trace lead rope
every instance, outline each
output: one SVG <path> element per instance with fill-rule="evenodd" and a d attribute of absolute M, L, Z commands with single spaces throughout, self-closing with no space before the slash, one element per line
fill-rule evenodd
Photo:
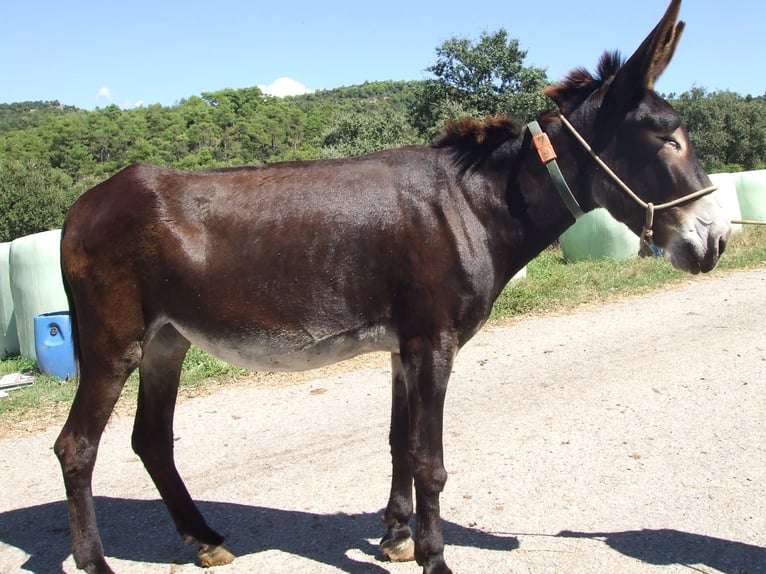
<path fill-rule="evenodd" d="M 716 190 L 717 186 L 713 185 L 691 193 L 671 201 L 656 205 L 644 201 L 626 185 L 596 153 L 563 114 L 558 115 L 562 122 L 596 162 L 624 192 L 646 210 L 646 217 L 645 224 L 640 237 L 641 241 L 641 254 L 651 253 L 651 245 L 653 245 L 653 223 L 655 211 L 663 210 L 680 205 L 709 194 Z"/>

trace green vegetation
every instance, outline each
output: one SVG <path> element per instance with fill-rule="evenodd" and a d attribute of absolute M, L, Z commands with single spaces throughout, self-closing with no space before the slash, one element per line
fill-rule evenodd
<path fill-rule="evenodd" d="M 59 405 L 69 405 L 74 395 L 75 385 L 52 376 L 39 374 L 36 362 L 22 357 L 12 357 L 0 362 L 0 376 L 12 373 L 35 373 L 35 381 L 33 385 L 9 392 L 9 397 L 0 399 L 0 420 L 6 417 L 17 417 L 41 408 L 45 409 Z"/>
<path fill-rule="evenodd" d="M 549 248 L 528 265 L 527 277 L 506 288 L 496 302 L 493 312 L 493 318 L 506 318 L 528 313 L 547 312 L 572 308 L 584 303 L 599 302 L 615 297 L 643 292 L 661 285 L 686 278 L 686 275 L 674 269 L 665 260 L 636 258 L 625 261 L 606 259 L 587 261 L 565 262 L 559 248 Z"/>
<path fill-rule="evenodd" d="M 766 95 L 762 97 L 741 96 L 733 92 L 723 91 L 708 93 L 704 89 L 696 87 L 678 97 L 671 97 L 670 102 L 683 118 L 690 132 L 690 137 L 703 164 L 709 172 L 732 172 L 766 168 Z"/>
<path fill-rule="evenodd" d="M 4 417 L 18 417 L 37 409 L 55 410 L 59 406 L 68 406 L 73 399 L 76 385 L 71 382 L 64 381 L 52 376 L 39 374 L 36 362 L 22 357 L 12 357 L 0 362 L 0 376 L 11 373 L 35 373 L 35 384 L 18 390 L 11 391 L 8 398 L 0 399 L 0 421 Z M 185 389 L 192 389 L 206 385 L 229 381 L 236 377 L 245 375 L 250 372 L 229 365 L 193 346 L 185 357 L 182 373 L 182 383 Z M 123 391 L 123 397 L 131 399 L 137 397 L 138 385 L 138 374 L 134 372 L 128 380 Z"/>
<path fill-rule="evenodd" d="M 553 105 L 541 92 L 548 82 L 544 69 L 522 66 L 527 52 L 520 49 L 518 40 L 509 39 L 506 31 L 502 29 L 492 34 L 484 32 L 476 44 L 466 38 L 451 37 L 436 49 L 437 62 L 426 70 L 435 77 L 417 84 L 415 103 L 410 117 L 420 133 L 432 135 L 438 131 L 446 120 L 457 117 L 472 116 L 481 118 L 487 115 L 510 115 L 529 122 L 540 112 Z"/>
<path fill-rule="evenodd" d="M 659 258 L 635 258 L 624 261 L 606 259 L 565 262 L 558 247 L 550 247 L 528 265 L 526 277 L 509 285 L 495 303 L 492 316 L 496 319 L 507 318 L 530 313 L 542 313 L 560 310 L 565 311 L 587 303 L 599 303 L 620 297 L 643 293 L 674 283 L 689 280 L 690 276 L 671 267 L 667 260 Z M 754 268 L 766 265 L 766 227 L 748 227 L 735 236 L 720 261 L 715 273 L 727 270 Z"/>
<path fill-rule="evenodd" d="M 228 380 L 234 377 L 248 374 L 250 371 L 232 366 L 208 354 L 196 347 L 192 347 L 187 354 L 183 366 L 183 382 L 186 387 L 196 387 L 212 381 L 218 382 Z"/>
<path fill-rule="evenodd" d="M 0 220 L 0 241 L 7 241 L 35 232 L 59 227 L 69 207 L 79 194 L 79 188 L 73 185 L 71 178 L 64 172 L 31 160 L 24 162 L 14 160 L 0 161 L 0 213 L 4 214 Z"/>

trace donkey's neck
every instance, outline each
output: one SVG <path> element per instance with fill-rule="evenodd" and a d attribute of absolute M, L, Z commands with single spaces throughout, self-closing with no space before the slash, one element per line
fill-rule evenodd
<path fill-rule="evenodd" d="M 532 142 L 532 137 L 527 129 L 516 138 L 508 142 L 504 151 L 508 153 L 511 167 L 505 192 L 505 202 L 509 216 L 502 234 L 505 242 L 504 250 L 507 266 L 506 281 L 551 244 L 575 222 L 575 218 L 565 204 Z M 580 175 L 575 158 L 560 155 L 561 170 L 575 191 Z M 556 144 L 561 141 L 556 125 L 552 125 L 550 137 L 555 149 L 568 153 L 565 146 Z"/>

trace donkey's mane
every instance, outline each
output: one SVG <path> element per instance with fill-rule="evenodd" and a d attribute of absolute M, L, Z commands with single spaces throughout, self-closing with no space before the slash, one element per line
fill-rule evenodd
<path fill-rule="evenodd" d="M 506 142 L 516 138 L 523 132 L 524 124 L 515 118 L 500 115 L 488 116 L 483 120 L 467 117 L 448 121 L 432 143 L 434 148 L 454 148 L 457 162 L 464 171 L 476 170 L 490 155 Z M 562 81 L 543 90 L 544 94 L 556 102 L 562 112 L 567 113 L 573 108 L 577 106 L 596 90 L 611 80 L 623 65 L 623 59 L 618 51 L 603 53 L 594 76 L 584 67 L 574 68 Z M 540 114 L 541 122 L 550 121 L 558 112 L 548 111 Z"/>
<path fill-rule="evenodd" d="M 521 125 L 517 120 L 501 115 L 496 116 L 488 116 L 482 120 L 471 117 L 466 117 L 447 121 L 443 129 L 437 137 L 434 143 L 434 147 L 467 147 L 494 148 L 520 133 Z"/>
<path fill-rule="evenodd" d="M 523 130 L 523 124 L 516 119 L 501 115 L 499 116 L 487 116 L 484 120 L 468 117 L 448 121 L 432 145 L 437 148 L 453 148 L 456 156 L 456 161 L 464 172 L 475 169 L 481 164 L 496 150 L 504 143 L 519 136 Z"/>
<path fill-rule="evenodd" d="M 544 89 L 543 93 L 556 102 L 562 113 L 568 113 L 579 105 L 595 91 L 610 81 L 618 72 L 624 63 L 619 51 L 603 53 L 594 76 L 588 70 L 582 67 L 575 68 L 560 82 Z"/>

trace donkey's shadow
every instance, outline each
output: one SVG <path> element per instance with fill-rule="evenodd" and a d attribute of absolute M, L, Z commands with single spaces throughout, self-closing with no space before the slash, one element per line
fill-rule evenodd
<path fill-rule="evenodd" d="M 268 550 L 276 550 L 297 555 L 332 566 L 350 574 L 385 574 L 389 570 L 373 561 L 357 561 L 348 555 L 360 554 L 378 558 L 378 546 L 368 541 L 382 535 L 381 513 L 336 514 L 330 515 L 266 508 L 221 502 L 200 501 L 197 506 L 213 527 L 226 525 L 223 533 L 227 538 L 227 545 L 235 555 L 246 555 Z M 161 500 L 140 500 L 104 497 L 94 497 L 99 527 L 107 555 L 128 561 L 164 564 L 195 562 L 196 549 L 183 546 Z M 61 565 L 71 552 L 66 503 L 61 501 L 0 513 L 0 542 L 19 548 L 30 556 L 22 568 L 37 573 L 61 572 Z M 507 551 L 518 548 L 518 539 L 512 536 L 495 535 L 444 521 L 444 534 L 450 544 Z"/>
<path fill-rule="evenodd" d="M 635 558 L 647 564 L 660 565 L 685 565 L 693 569 L 693 565 L 704 565 L 726 574 L 766 574 L 766 548 L 744 543 L 670 529 L 646 529 L 633 531 L 597 533 L 563 531 L 557 536 L 568 538 L 589 538 L 603 540 L 608 546 L 624 555 Z"/>

